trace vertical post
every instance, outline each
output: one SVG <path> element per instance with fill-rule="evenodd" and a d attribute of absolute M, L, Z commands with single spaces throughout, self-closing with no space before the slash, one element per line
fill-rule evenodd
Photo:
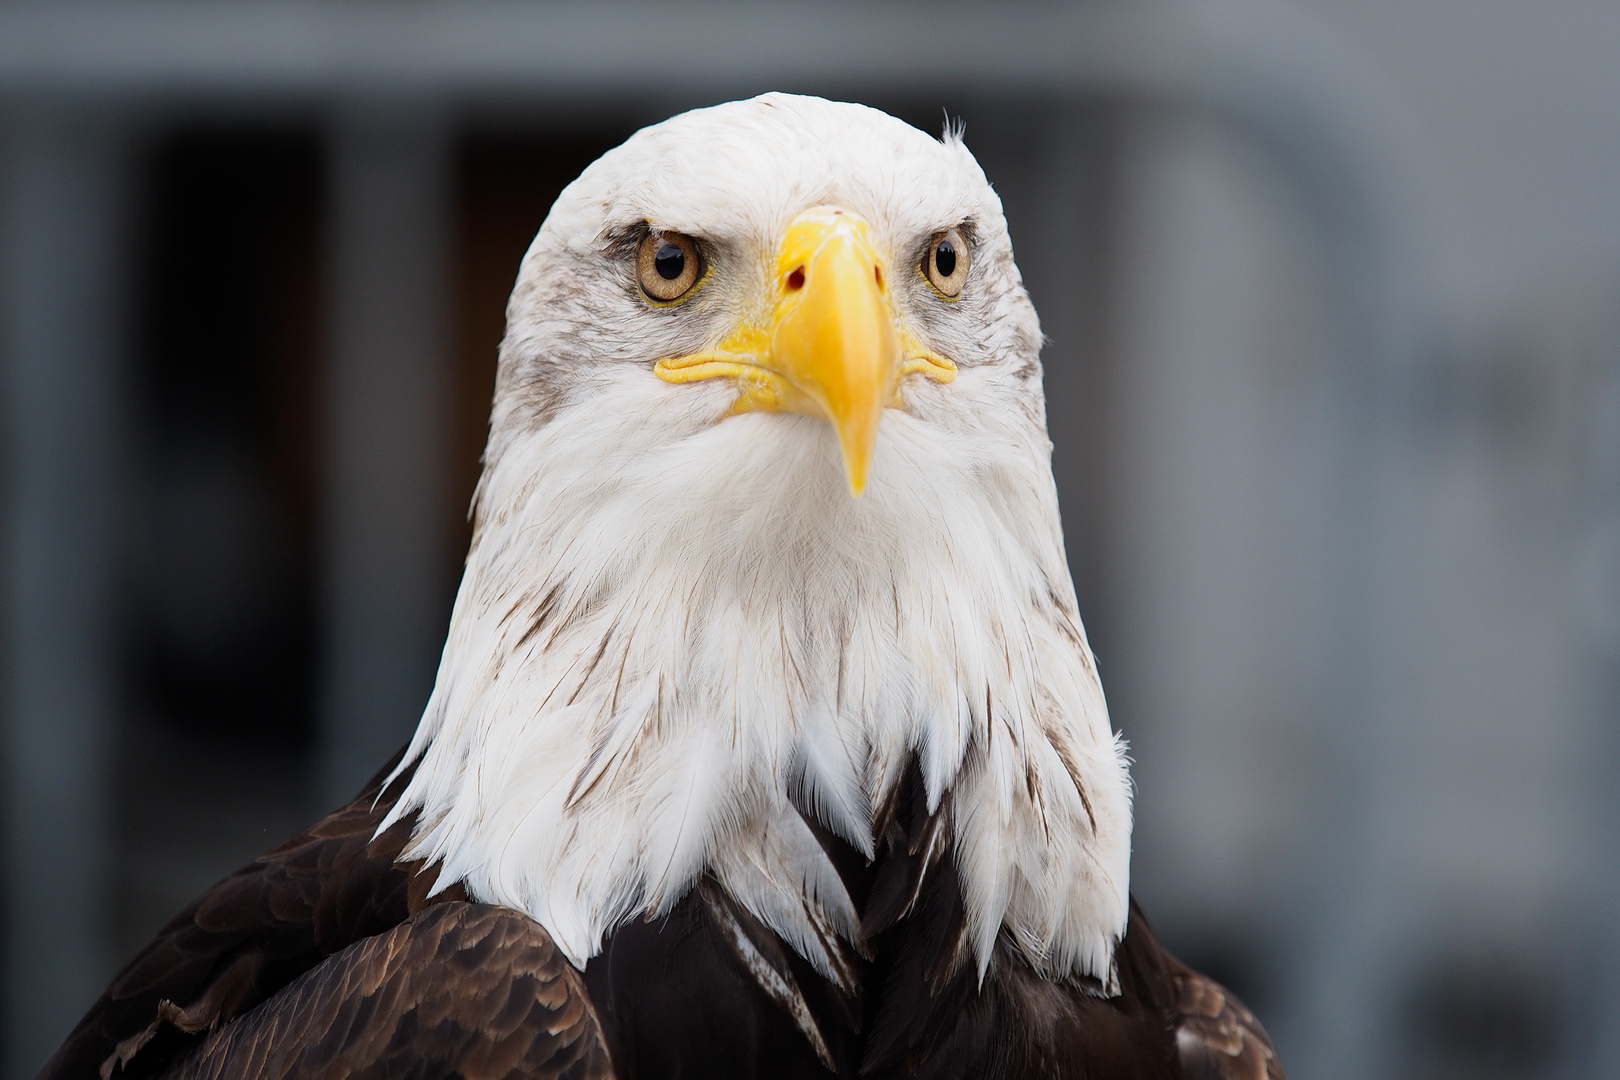
<path fill-rule="evenodd" d="M 1020 263 L 1029 270 L 1029 288 L 1050 344 L 1042 353 L 1048 426 L 1053 444 L 1053 471 L 1058 486 L 1066 550 L 1088 636 L 1094 649 L 1109 651 L 1116 636 L 1109 605 L 1111 500 L 1109 488 L 1112 403 L 1109 363 L 1113 271 L 1116 150 L 1112 119 L 1105 107 L 1076 105 L 1053 109 L 1046 119 L 1035 163 L 1036 207 L 1030 219 L 1044 242 Z"/>
<path fill-rule="evenodd" d="M 329 806 L 343 802 L 409 737 L 428 697 L 449 608 L 444 570 L 449 412 L 447 261 L 450 198 L 448 133 L 441 114 L 402 102 L 373 102 L 341 112 L 331 142 L 328 286 L 331 313 L 324 409 L 326 464 L 323 498 L 324 623 L 325 641 L 319 793 Z"/>
<path fill-rule="evenodd" d="M 1593 1035 L 1586 1076 L 1620 1077 L 1620 987 L 1612 974 L 1620 969 L 1620 862 L 1612 854 L 1620 848 L 1620 699 L 1620 319 L 1612 315 L 1620 281 L 1612 277 L 1605 281 L 1606 302 L 1598 308 L 1608 314 L 1600 333 L 1590 335 L 1601 342 L 1583 394 L 1586 398 L 1581 506 L 1586 515 L 1577 544 L 1582 553 L 1575 575 L 1578 586 L 1575 614 L 1584 648 L 1587 714 L 1591 741 L 1591 771 L 1586 778 L 1592 826 L 1588 844 L 1596 941 L 1589 967 L 1590 984 L 1596 988 L 1590 1021 Z"/>
<path fill-rule="evenodd" d="M 117 132 L 70 107 L 28 105 L 10 115 L 4 192 L 3 247 L 6 484 L 4 646 L 6 864 L 5 885 L 5 1076 L 32 1076 L 99 992 L 110 973 L 103 930 L 110 851 L 109 755 L 115 711 L 112 590 L 111 582 L 118 326 L 117 276 L 121 266 L 119 194 L 125 186 Z"/>

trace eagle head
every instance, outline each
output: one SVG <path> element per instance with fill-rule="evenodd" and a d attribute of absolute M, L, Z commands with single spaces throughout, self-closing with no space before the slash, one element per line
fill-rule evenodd
<path fill-rule="evenodd" d="M 440 881 L 532 914 L 579 964 L 625 919 L 666 911 L 706 873 L 830 977 L 840 977 L 840 949 L 860 946 L 861 918 L 808 822 L 875 856 L 874 817 L 910 771 L 944 827 L 937 858 L 955 862 L 967 917 L 961 949 L 984 969 L 1002 932 L 1040 970 L 1107 981 L 1127 915 L 1130 785 L 1078 614 L 1063 549 L 1041 391 L 1039 322 L 1022 284 L 999 200 L 958 134 L 939 140 L 866 106 L 772 94 L 688 113 L 643 130 L 590 166 L 559 198 L 524 259 L 510 303 L 472 544 L 434 693 L 405 761 L 417 765 L 392 818 L 417 813 L 412 854 L 441 864 Z"/>

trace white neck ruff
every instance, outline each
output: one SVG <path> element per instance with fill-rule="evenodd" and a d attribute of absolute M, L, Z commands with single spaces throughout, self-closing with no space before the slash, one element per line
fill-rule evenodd
<path fill-rule="evenodd" d="M 562 408 L 542 426 L 521 426 L 500 411 L 480 495 L 481 515 L 432 698 L 405 760 L 420 763 L 387 822 L 421 812 L 409 856 L 442 863 L 441 886 L 462 880 L 474 898 L 517 908 L 537 919 L 578 967 L 600 950 L 606 934 L 631 917 L 667 912 L 706 872 L 829 978 L 843 978 L 837 939 L 856 940 L 859 920 L 837 875 L 789 797 L 858 849 L 871 855 L 873 810 L 915 759 L 932 809 L 948 810 L 967 917 L 967 940 L 982 977 L 1002 927 L 1029 962 L 1051 977 L 1092 976 L 1112 987 L 1112 953 L 1128 919 L 1129 779 L 1079 619 L 1064 557 L 1045 433 L 1026 416 L 975 436 L 971 460 L 906 411 L 886 413 L 865 497 L 850 497 L 830 427 L 808 418 L 754 413 L 712 424 L 644 372 L 614 390 L 619 408 Z M 968 390 L 979 373 L 964 370 L 956 391 Z"/>

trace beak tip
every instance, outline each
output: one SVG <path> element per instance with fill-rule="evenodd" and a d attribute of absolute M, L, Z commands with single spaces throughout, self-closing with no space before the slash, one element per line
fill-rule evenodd
<path fill-rule="evenodd" d="M 859 499 L 863 494 L 867 485 L 867 469 L 864 462 L 853 461 L 846 457 L 845 462 L 845 469 L 846 479 L 850 493 L 853 498 Z"/>
<path fill-rule="evenodd" d="M 851 495 L 857 499 L 862 496 L 867 486 L 870 460 L 872 455 L 869 440 L 867 445 L 846 445 L 842 447 L 846 478 Z"/>

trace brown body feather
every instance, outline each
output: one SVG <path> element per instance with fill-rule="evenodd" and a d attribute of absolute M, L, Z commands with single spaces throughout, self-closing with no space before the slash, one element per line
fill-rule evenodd
<path fill-rule="evenodd" d="M 533 1077 L 609 1080 L 613 1074 L 599 1026 L 580 977 L 536 922 L 510 909 L 457 902 L 430 907 L 384 934 L 362 940 L 312 969 L 259 1007 L 214 1032 L 167 1074 L 177 1080 L 315 1080 L 321 1078 L 459 1077 L 465 1080 L 516 1080 Z"/>
<path fill-rule="evenodd" d="M 1003 942 L 981 983 L 961 944 L 963 915 L 957 877 L 913 776 L 880 820 L 880 854 L 870 863 L 828 833 L 820 836 L 864 915 L 865 955 L 851 958 L 857 985 L 846 989 L 829 982 L 707 879 L 659 922 L 632 922 L 616 932 L 582 974 L 570 966 L 538 923 L 510 909 L 468 903 L 458 887 L 429 898 L 434 873 L 400 859 L 413 820 L 372 838 L 402 784 L 381 788 L 387 768 L 353 802 L 217 885 L 168 924 L 115 980 L 41 1072 L 39 1080 L 301 1080 L 373 1077 L 665 1080 L 691 1074 L 714 1078 L 1053 1078 L 1102 1080 L 1286 1080 L 1259 1021 L 1223 988 L 1181 965 L 1160 946 L 1135 905 L 1117 957 L 1120 994 L 1043 979 Z"/>

